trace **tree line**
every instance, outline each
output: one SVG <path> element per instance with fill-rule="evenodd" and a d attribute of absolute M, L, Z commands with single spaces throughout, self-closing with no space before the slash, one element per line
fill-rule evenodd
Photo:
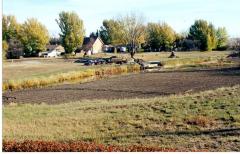
<path fill-rule="evenodd" d="M 210 51 L 215 50 L 225 50 L 228 46 L 228 34 L 225 27 L 215 28 L 213 24 L 203 20 L 196 20 L 190 27 L 188 32 L 184 33 L 176 33 L 171 26 L 164 22 L 155 23 L 153 22 L 145 24 L 145 19 L 141 16 L 133 13 L 111 19 L 104 20 L 102 25 L 95 35 L 99 35 L 106 45 L 110 44 L 115 46 L 120 45 L 127 46 L 131 53 L 136 53 L 139 49 L 143 49 L 146 51 L 168 51 L 177 50 L 181 51 L 194 50 Z M 46 27 L 36 19 L 32 18 L 28 19 L 22 24 L 18 23 L 15 16 L 7 15 L 9 16 L 3 15 L 2 22 L 2 26 L 3 30 L 2 35 L 3 54 L 5 55 L 7 51 L 22 49 L 25 56 L 32 56 L 39 52 L 46 51 L 46 45 L 52 42 L 56 41 L 51 38 Z M 59 13 L 59 17 L 56 21 L 61 31 L 57 40 L 65 49 L 66 53 L 73 53 L 78 48 L 82 46 L 85 34 L 85 30 L 83 20 L 74 12 L 63 12 L 65 11 Z"/>
<path fill-rule="evenodd" d="M 99 32 L 101 37 L 105 44 L 109 44 L 118 45 L 122 44 L 124 45 L 128 44 L 138 48 L 140 47 L 152 51 L 166 51 L 175 49 L 182 50 L 190 50 L 196 48 L 203 51 L 224 50 L 227 48 L 228 35 L 225 27 L 220 27 L 216 29 L 213 24 L 209 23 L 204 20 L 196 20 L 194 24 L 189 28 L 189 32 L 186 34 L 176 33 L 171 26 L 164 22 L 154 23 L 150 23 L 144 24 L 142 17 L 134 14 L 130 15 L 126 15 L 125 17 L 118 18 L 116 19 L 104 20 Z"/>

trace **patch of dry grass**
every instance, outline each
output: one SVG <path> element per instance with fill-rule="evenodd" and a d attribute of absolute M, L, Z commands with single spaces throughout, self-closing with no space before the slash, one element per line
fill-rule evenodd
<path fill-rule="evenodd" d="M 3 82 L 3 90 L 14 90 L 30 88 L 37 88 L 55 84 L 60 84 L 60 83 L 76 81 L 76 80 L 80 82 L 86 79 L 91 78 L 99 78 L 114 75 L 120 75 L 120 74 L 137 72 L 141 71 L 139 65 L 123 65 L 121 66 L 113 66 L 98 68 L 92 68 L 81 71 L 72 71 L 65 73 L 54 74 L 49 76 L 43 77 L 39 77 L 31 78 L 23 80 L 11 80 Z"/>
<path fill-rule="evenodd" d="M 118 74 L 116 69 L 115 73 L 112 73 L 107 69 L 112 66 L 84 66 L 75 63 L 67 62 L 61 59 L 45 60 L 38 60 L 37 59 L 33 60 L 13 63 L 8 62 L 3 64 L 3 90 L 11 89 L 15 89 L 36 88 L 54 84 L 58 84 L 63 83 L 67 81 L 72 81 L 77 79 L 81 80 L 81 79 L 94 76 L 94 71 L 91 72 L 90 70 L 97 70 L 106 69 L 109 74 Z M 191 68 L 212 67 L 212 66 L 221 67 L 227 65 L 234 65 L 233 63 L 225 59 L 230 52 L 228 51 L 215 51 L 211 52 L 178 52 L 176 53 L 179 58 L 172 59 L 168 57 L 170 53 L 166 52 L 137 53 L 134 58 L 140 58 L 146 60 L 159 60 L 164 63 L 164 68 L 169 69 Z M 118 54 L 101 53 L 92 56 L 95 57 L 109 57 L 115 55 L 124 57 L 128 58 L 131 56 L 128 54 Z M 131 70 L 131 68 L 128 68 L 128 72 L 133 72 L 136 70 Z M 122 68 L 123 73 L 126 72 L 126 68 Z M 99 74 L 102 72 L 95 71 Z"/>
<path fill-rule="evenodd" d="M 64 104 L 52 105 L 43 104 L 39 105 L 34 104 L 11 104 L 3 107 L 3 139 L 8 140 L 15 140 L 19 141 L 26 140 L 70 141 L 87 141 L 105 144 L 118 145 L 141 145 L 168 148 L 176 148 L 180 147 L 190 149 L 198 149 L 205 148 L 219 151 L 234 150 L 240 150 L 236 145 L 240 142 L 238 134 L 234 136 L 218 133 L 218 130 L 223 130 L 227 128 L 240 128 L 240 112 L 239 108 L 240 96 L 240 85 L 235 87 L 225 88 L 193 94 L 175 95 L 164 97 L 145 99 L 113 100 L 88 100 Z M 209 130 L 209 134 L 203 133 Z"/>

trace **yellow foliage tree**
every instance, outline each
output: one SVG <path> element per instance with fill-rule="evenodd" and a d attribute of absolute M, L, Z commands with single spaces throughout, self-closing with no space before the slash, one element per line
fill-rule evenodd
<path fill-rule="evenodd" d="M 75 12 L 64 12 L 64 11 L 59 14 L 59 19 L 55 21 L 58 23 L 58 24 L 61 31 L 60 37 L 61 37 L 63 47 L 65 48 L 66 53 L 73 53 L 78 47 L 82 46 L 83 41 L 85 33 L 83 22 Z"/>
<path fill-rule="evenodd" d="M 32 18 L 30 19 L 29 19 L 22 25 L 21 26 L 19 34 L 20 34 L 20 39 L 24 47 L 24 51 L 26 56 L 32 56 L 39 52 L 46 50 L 46 46 L 48 43 L 50 38 L 49 35 L 48 31 L 44 25 L 37 21 L 37 19 Z"/>

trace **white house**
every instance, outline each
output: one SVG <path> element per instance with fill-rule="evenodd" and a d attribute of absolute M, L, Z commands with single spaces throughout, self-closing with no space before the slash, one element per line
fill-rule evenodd
<path fill-rule="evenodd" d="M 56 57 L 55 58 L 60 56 L 61 54 L 65 52 L 64 48 L 60 45 L 47 45 L 47 51 L 45 52 L 41 52 L 39 53 L 39 57 L 47 57 L 52 58 Z"/>

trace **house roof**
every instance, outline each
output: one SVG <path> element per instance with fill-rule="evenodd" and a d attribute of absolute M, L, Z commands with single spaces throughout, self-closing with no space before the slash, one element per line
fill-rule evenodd
<path fill-rule="evenodd" d="M 48 45 L 46 46 L 47 50 L 47 51 L 51 51 L 56 50 L 60 52 L 65 52 L 65 50 L 63 46 L 61 45 L 56 45 L 58 44 L 54 45 Z"/>
<path fill-rule="evenodd" d="M 56 45 L 58 44 L 54 45 L 48 45 L 46 46 L 47 50 L 51 51 L 60 46 L 61 45 Z"/>

